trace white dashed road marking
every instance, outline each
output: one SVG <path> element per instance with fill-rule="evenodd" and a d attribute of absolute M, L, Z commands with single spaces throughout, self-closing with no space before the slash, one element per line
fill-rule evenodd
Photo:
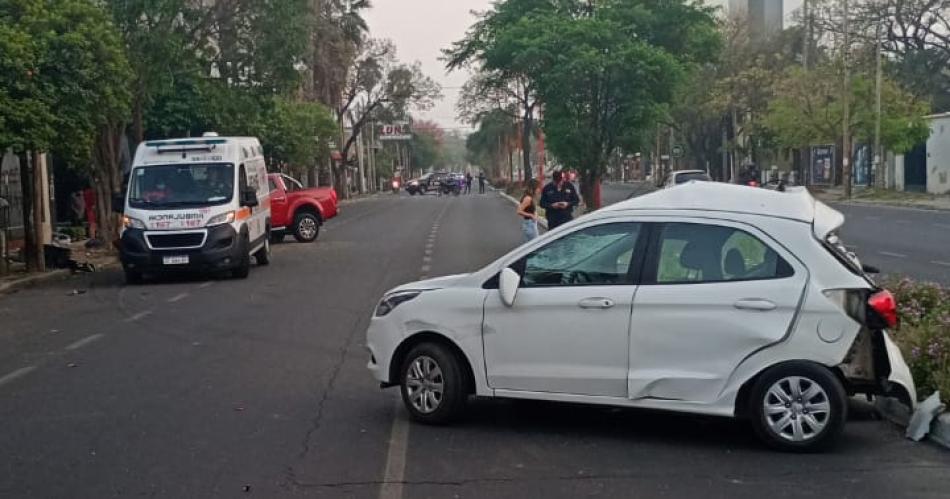
<path fill-rule="evenodd" d="M 199 289 L 201 289 L 209 287 L 215 283 L 213 281 L 209 281 L 204 283 L 198 286 Z"/>
<path fill-rule="evenodd" d="M 908 255 L 898 253 L 883 251 L 881 251 L 877 252 L 881 255 L 897 258 L 906 258 L 907 256 Z"/>
<path fill-rule="evenodd" d="M 950 267 L 950 262 L 940 261 L 931 261 L 931 263 L 942 266 Z"/>
<path fill-rule="evenodd" d="M 181 300 L 189 296 L 189 293 L 185 292 L 179 294 L 172 297 L 167 300 L 169 303 L 173 303 Z"/>
<path fill-rule="evenodd" d="M 936 223 L 932 224 L 937 227 L 938 227 L 950 230 L 950 224 Z"/>
<path fill-rule="evenodd" d="M 97 333 L 84 338 L 77 341 L 65 347 L 65 349 L 70 351 L 79 349 L 84 346 L 94 342 L 104 337 L 105 335 L 101 333 Z"/>
<path fill-rule="evenodd" d="M 126 318 L 126 322 L 133 322 L 139 320 L 152 314 L 154 312 L 150 311 L 143 311 L 132 316 L 127 319 Z"/>
<path fill-rule="evenodd" d="M 402 414 L 401 398 L 397 396 L 395 400 L 395 414 L 393 419 L 384 475 L 379 495 L 379 499 L 401 499 L 403 495 L 403 484 L 405 471 L 409 426 Z"/>
<path fill-rule="evenodd" d="M 35 370 L 35 366 L 26 366 L 28 367 L 21 368 L 14 371 L 1 377 L 0 378 L 0 386 L 1 386 L 10 382 L 25 375 L 34 370 Z"/>

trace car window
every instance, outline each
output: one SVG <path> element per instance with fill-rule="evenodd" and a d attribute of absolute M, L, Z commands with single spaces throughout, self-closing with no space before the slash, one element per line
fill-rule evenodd
<path fill-rule="evenodd" d="M 637 223 L 613 223 L 586 228 L 569 234 L 533 252 L 524 259 L 522 284 L 526 287 L 628 284 L 630 266 L 641 225 Z"/>
<path fill-rule="evenodd" d="M 661 226 L 658 244 L 658 260 L 656 272 L 656 283 L 699 283 L 783 278 L 793 275 L 793 269 L 773 250 L 759 239 L 745 231 L 730 227 L 703 224 L 669 223 Z"/>
<path fill-rule="evenodd" d="M 268 178 L 268 183 L 270 191 L 275 191 L 277 190 L 277 186 L 275 182 L 272 178 Z"/>
<path fill-rule="evenodd" d="M 683 173 L 676 175 L 675 180 L 676 184 L 680 184 L 695 180 L 698 181 L 711 181 L 710 177 L 705 173 L 701 172 L 692 172 L 688 173 Z"/>
<path fill-rule="evenodd" d="M 287 192 L 295 192 L 303 189 L 302 185 L 295 179 L 286 175 L 282 175 L 283 180 L 287 190 Z"/>

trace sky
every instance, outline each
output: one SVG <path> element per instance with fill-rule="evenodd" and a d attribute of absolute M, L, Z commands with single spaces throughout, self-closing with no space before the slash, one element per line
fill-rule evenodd
<path fill-rule="evenodd" d="M 455 106 L 460 88 L 470 76 L 464 72 L 447 73 L 441 60 L 441 49 L 462 38 L 475 18 L 471 14 L 471 10 L 484 11 L 490 8 L 492 0 L 373 0 L 373 6 L 366 14 L 371 36 L 377 38 L 388 38 L 395 42 L 397 49 L 397 57 L 404 62 L 421 61 L 423 71 L 442 85 L 443 99 L 430 111 L 414 114 L 419 118 L 431 120 L 447 129 L 470 130 L 467 125 L 457 120 Z M 787 27 L 791 12 L 800 7 L 802 0 L 783 0 Z M 725 0 L 711 0 L 713 5 L 725 5 Z"/>

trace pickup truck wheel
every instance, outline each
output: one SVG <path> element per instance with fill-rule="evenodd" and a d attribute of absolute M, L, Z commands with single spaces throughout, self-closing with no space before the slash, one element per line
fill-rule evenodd
<path fill-rule="evenodd" d="M 271 246 L 270 235 L 264 238 L 264 246 L 259 250 L 255 254 L 255 259 L 258 265 L 267 265 L 270 263 L 271 255 Z"/>
<path fill-rule="evenodd" d="M 847 405 L 846 392 L 839 379 L 826 368 L 808 362 L 789 362 L 772 368 L 761 375 L 753 386 L 750 399 L 753 426 L 758 436 L 768 445 L 779 450 L 794 452 L 812 452 L 829 448 L 842 431 L 847 417 Z"/>
<path fill-rule="evenodd" d="M 293 235 L 298 242 L 312 242 L 318 238 L 320 225 L 318 218 L 311 213 L 300 213 L 295 216 Z"/>
<path fill-rule="evenodd" d="M 241 259 L 237 267 L 232 270 L 232 277 L 240 279 L 244 279 L 248 277 L 250 272 L 250 259 L 249 248 L 250 244 L 248 236 L 242 236 L 242 242 Z"/>
<path fill-rule="evenodd" d="M 413 348 L 405 358 L 400 369 L 401 377 L 400 382 L 403 401 L 412 418 L 417 421 L 429 424 L 446 424 L 457 418 L 464 407 L 467 396 L 465 389 L 464 376 L 458 360 L 454 354 L 444 346 L 436 343 L 421 343 Z"/>

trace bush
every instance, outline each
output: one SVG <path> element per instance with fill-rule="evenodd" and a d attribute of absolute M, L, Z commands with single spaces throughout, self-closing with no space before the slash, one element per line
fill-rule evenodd
<path fill-rule="evenodd" d="M 898 306 L 900 324 L 897 330 L 891 332 L 892 338 L 900 347 L 910 367 L 918 392 L 918 396 L 922 399 L 939 390 L 944 401 L 950 401 L 950 289 L 934 283 L 921 283 L 905 278 L 886 282 L 885 287 L 894 293 Z"/>

